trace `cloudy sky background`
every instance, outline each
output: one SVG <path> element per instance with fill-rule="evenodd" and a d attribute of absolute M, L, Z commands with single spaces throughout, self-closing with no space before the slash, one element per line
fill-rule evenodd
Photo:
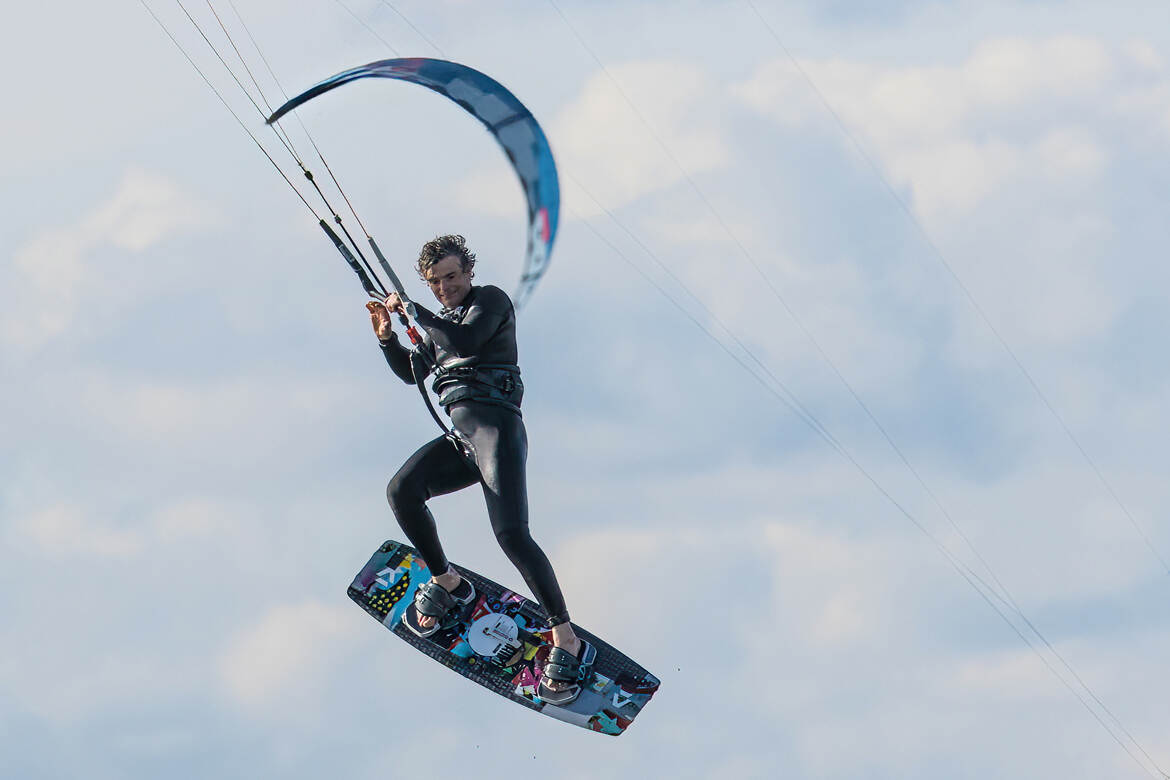
<path fill-rule="evenodd" d="M 300 203 L 139 3 L 20 5 L 0 35 L 6 106 L 0 118 L 2 457 L 0 492 L 0 749 L 7 777 L 405 776 L 407 764 L 496 778 L 563 765 L 564 776 L 1140 778 L 1169 767 L 1170 486 L 1166 193 L 1170 188 L 1170 7 L 1163 3 L 963 2 L 400 3 L 235 1 L 287 91 L 298 90 L 344 68 L 397 54 L 456 58 L 506 83 L 543 122 L 562 171 L 564 212 L 552 267 L 520 319 L 533 530 L 554 561 L 574 617 L 659 675 L 665 684 L 637 723 L 617 741 L 571 728 L 500 700 L 406 648 L 345 598 L 345 587 L 381 540 L 401 537 L 382 496 L 385 480 L 434 429 L 420 402 L 381 362 L 356 281 Z M 301 112 L 370 230 L 402 267 L 433 234 L 462 231 L 481 257 L 478 280 L 513 289 L 524 244 L 522 196 L 502 154 L 479 125 L 427 90 L 385 82 L 350 85 Z M 504 583 L 520 584 L 491 535 L 478 492 L 434 502 L 452 558 Z M 282 165 L 290 161 L 173 3 L 148 0 Z M 1060 656 L 1031 650 L 959 571 L 998 581 Z M 189 4 L 209 35 L 217 29 L 205 6 Z M 823 424 L 846 457 L 815 431 Z M 991 598 L 1024 633 L 1022 618 Z"/>

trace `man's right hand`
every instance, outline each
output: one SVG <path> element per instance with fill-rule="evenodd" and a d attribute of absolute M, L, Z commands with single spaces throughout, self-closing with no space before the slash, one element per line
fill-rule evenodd
<path fill-rule="evenodd" d="M 393 332 L 392 321 L 392 317 L 384 304 L 376 301 L 370 301 L 366 303 L 366 307 L 370 314 L 371 322 L 376 335 L 382 341 L 389 340 Z"/>
<path fill-rule="evenodd" d="M 397 313 L 404 317 L 411 313 L 407 309 L 400 295 L 396 292 L 390 292 L 383 302 L 387 310 L 393 313 Z"/>

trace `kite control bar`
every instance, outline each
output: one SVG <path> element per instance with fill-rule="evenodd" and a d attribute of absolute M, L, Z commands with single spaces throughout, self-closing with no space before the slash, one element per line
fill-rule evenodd
<path fill-rule="evenodd" d="M 392 287 L 404 304 L 405 314 L 399 313 L 400 320 L 412 344 L 417 347 L 421 344 L 422 340 L 415 327 L 409 324 L 407 314 L 413 321 L 415 317 L 415 305 L 406 294 L 403 285 L 371 235 L 367 237 L 378 261 L 390 280 Z"/>
<path fill-rule="evenodd" d="M 393 288 L 403 302 L 406 313 L 399 313 L 399 318 L 412 344 L 416 347 L 422 344 L 422 339 L 415 326 L 410 324 L 407 315 L 413 320 L 415 316 L 415 305 L 408 297 L 400 280 L 391 267 L 373 238 L 369 236 L 369 242 L 375 253 L 379 263 L 390 279 Z M 350 266 L 358 276 L 366 292 L 372 297 L 381 301 L 385 299 L 387 292 L 380 284 L 375 284 L 374 279 L 359 263 L 349 248 L 323 218 L 318 223 Z"/>
<path fill-rule="evenodd" d="M 366 292 L 372 297 L 383 299 L 386 294 L 380 283 L 376 283 L 361 265 L 345 243 L 324 219 L 320 219 L 319 224 L 352 269 L 358 276 Z"/>

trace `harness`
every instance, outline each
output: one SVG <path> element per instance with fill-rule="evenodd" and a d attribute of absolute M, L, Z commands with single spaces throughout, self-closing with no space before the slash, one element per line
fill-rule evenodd
<path fill-rule="evenodd" d="M 518 366 L 511 364 L 496 364 L 483 363 L 471 365 L 436 366 L 432 388 L 439 397 L 439 404 L 445 408 L 457 402 L 468 400 L 502 407 L 519 414 L 523 388 Z"/>

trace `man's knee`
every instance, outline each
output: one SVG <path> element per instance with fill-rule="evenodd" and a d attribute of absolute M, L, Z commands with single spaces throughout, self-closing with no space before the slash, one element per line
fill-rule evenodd
<path fill-rule="evenodd" d="M 386 492 L 387 500 L 393 512 L 397 514 L 403 509 L 423 502 L 417 495 L 417 491 L 411 488 L 409 481 L 403 478 L 402 474 L 396 474 L 387 485 Z"/>
<path fill-rule="evenodd" d="M 536 545 L 526 526 L 515 526 L 511 527 L 494 529 L 495 536 L 500 546 L 508 557 L 513 560 L 522 557 Z"/>

